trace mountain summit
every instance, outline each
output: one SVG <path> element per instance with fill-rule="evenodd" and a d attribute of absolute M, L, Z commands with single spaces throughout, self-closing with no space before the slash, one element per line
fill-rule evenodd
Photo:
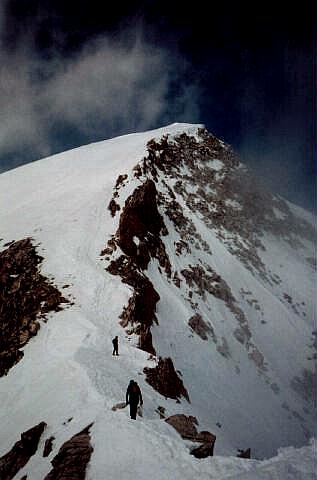
<path fill-rule="evenodd" d="M 313 478 L 312 445 L 308 445 L 314 431 L 314 361 L 316 357 L 313 304 L 315 264 L 314 253 L 314 223 L 311 214 L 263 189 L 230 147 L 209 133 L 202 125 L 174 124 L 157 130 L 123 136 L 72 150 L 24 166 L 0 175 L 1 228 L 0 259 L 0 421 L 0 479 L 23 478 L 34 480 L 72 478 L 101 480 L 108 478 L 164 479 L 223 478 L 266 479 L 266 472 L 284 480 L 295 478 Z M 136 421 L 131 420 L 124 402 L 129 379 L 135 379 L 141 388 L 144 404 Z M 119 338 L 119 356 L 112 356 L 112 338 Z"/>

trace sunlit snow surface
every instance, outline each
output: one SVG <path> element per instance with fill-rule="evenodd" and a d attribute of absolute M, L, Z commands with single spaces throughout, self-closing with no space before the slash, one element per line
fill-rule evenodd
<path fill-rule="evenodd" d="M 187 322 L 192 313 L 183 301 L 184 291 L 171 284 L 159 273 L 157 260 L 150 263 L 148 274 L 161 298 L 157 308 L 158 325 L 153 328 L 153 343 L 159 355 L 172 357 L 176 369 L 180 370 L 191 401 L 178 404 L 162 397 L 147 384 L 142 373 L 145 366 L 156 366 L 147 353 L 136 348 L 136 340 L 127 336 L 117 320 L 131 294 L 131 288 L 106 272 L 100 253 L 118 226 L 119 214 L 112 218 L 107 208 L 118 175 L 128 173 L 129 178 L 120 198 L 120 206 L 140 183 L 131 173 L 132 169 L 146 154 L 146 141 L 168 133 L 171 137 L 184 131 L 196 135 L 198 125 L 174 124 L 155 131 L 124 136 L 72 150 L 19 168 L 0 175 L 0 224 L 1 250 L 6 242 L 31 236 L 39 246 L 38 251 L 44 258 L 42 272 L 52 278 L 67 297 L 74 298 L 75 305 L 60 312 L 49 315 L 49 320 L 24 348 L 24 358 L 0 382 L 0 456 L 7 452 L 19 438 L 21 433 L 43 420 L 48 425 L 37 452 L 15 478 L 19 479 L 26 473 L 31 480 L 42 480 L 51 469 L 50 463 L 64 442 L 92 422 L 91 434 L 94 450 L 86 477 L 93 480 L 137 478 L 170 480 L 187 479 L 313 479 L 313 445 L 309 443 L 313 427 L 313 411 L 291 386 L 292 379 L 314 364 L 306 359 L 311 352 L 309 345 L 313 328 L 313 296 L 314 274 L 302 260 L 310 254 L 309 249 L 297 253 L 268 234 L 263 240 L 266 247 L 261 260 L 279 274 L 282 284 L 273 291 L 255 278 L 206 226 L 188 210 L 197 229 L 210 246 L 212 253 L 199 252 L 199 257 L 212 266 L 229 285 L 248 319 L 253 338 L 268 362 L 268 374 L 260 374 L 246 352 L 232 336 L 238 322 L 223 302 L 213 297 L 202 305 L 218 336 L 226 339 L 230 347 L 230 359 L 220 355 L 212 341 L 205 342 L 188 328 Z M 159 418 L 155 411 L 159 405 L 164 406 L 168 415 L 180 412 L 198 417 L 200 430 L 208 430 L 216 435 L 215 457 L 199 461 L 189 454 L 189 447 L 172 428 Z M 143 417 L 132 423 L 126 409 L 113 412 L 110 407 L 124 400 L 127 384 L 133 377 L 141 385 L 144 401 Z M 173 267 L 179 269 L 181 260 L 175 255 L 174 242 L 179 239 L 167 217 L 163 217 L 170 235 L 162 238 Z M 295 298 L 306 306 L 306 317 L 300 318 L 279 300 L 284 291 L 292 292 Z M 259 458 L 275 457 L 267 460 L 246 460 L 235 458 L 238 448 L 248 449 Z M 52 453 L 45 459 L 42 454 L 45 439 L 53 435 L 56 439 Z M 260 313 L 241 294 L 241 289 L 252 294 L 261 307 Z M 111 338 L 119 336 L 120 357 L 112 357 Z M 198 262 L 194 251 L 187 263 Z M 275 456 L 279 446 L 300 446 L 283 449 Z M 299 216 L 307 214 L 292 206 Z M 219 168 L 219 161 L 214 159 L 215 169 Z M 67 290 L 62 290 L 64 284 L 71 285 Z M 261 325 L 262 316 L 267 323 Z"/>

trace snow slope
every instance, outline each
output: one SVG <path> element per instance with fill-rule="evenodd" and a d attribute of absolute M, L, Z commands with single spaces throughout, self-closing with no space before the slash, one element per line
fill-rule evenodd
<path fill-rule="evenodd" d="M 273 229 L 263 229 L 258 257 L 265 267 L 257 269 L 235 251 L 238 240 L 240 246 L 249 241 L 220 226 L 208 225 L 202 213 L 189 205 L 202 194 L 191 180 L 192 172 L 184 163 L 179 170 L 183 190 L 176 187 L 177 179 L 159 172 L 155 188 L 167 199 L 171 188 L 185 217 L 190 219 L 200 237 L 188 238 L 189 250 L 176 255 L 175 245 L 182 238 L 161 204 L 159 208 L 169 234 L 162 238 L 173 272 L 180 272 L 192 265 L 208 265 L 229 286 L 233 300 L 228 303 L 206 291 L 200 295 L 183 278 L 179 288 L 162 272 L 156 259 L 151 260 L 146 274 L 161 297 L 155 312 L 159 323 L 151 329 L 157 356 L 171 357 L 188 391 L 190 402 L 164 398 L 145 381 L 144 367 L 154 367 L 157 360 L 137 347 L 137 337 L 126 333 L 119 323 L 119 317 L 131 294 L 131 288 L 105 270 L 108 262 L 99 254 L 119 226 L 120 213 L 112 217 L 108 209 L 118 175 L 128 174 L 117 200 L 122 210 L 126 200 L 145 179 L 133 176 L 132 169 L 148 154 L 146 145 L 149 140 L 168 134 L 170 140 L 184 132 L 199 140 L 198 125 L 174 124 L 157 130 L 125 136 L 85 146 L 32 163 L 0 175 L 0 199 L 1 251 L 7 242 L 32 236 L 44 261 L 42 270 L 60 289 L 66 284 L 71 285 L 63 294 L 75 300 L 72 307 L 53 314 L 24 348 L 24 357 L 0 382 L 0 457 L 9 450 L 23 432 L 43 420 L 49 425 L 38 451 L 16 477 L 20 479 L 26 473 L 31 480 L 43 479 L 51 469 L 51 461 L 65 441 L 92 422 L 91 436 L 94 449 L 86 478 L 97 480 L 105 478 L 145 478 L 178 480 L 182 478 L 303 479 L 313 478 L 313 445 L 308 443 L 313 434 L 314 420 L 313 395 L 313 298 L 314 270 L 310 259 L 314 256 L 313 243 L 304 234 L 303 222 L 311 227 L 313 222 L 309 215 L 289 204 L 288 209 L 298 220 L 299 229 L 291 239 Z M 189 455 L 189 445 L 156 414 L 157 406 L 163 406 L 168 415 L 179 413 L 197 416 L 200 430 L 208 430 L 216 435 L 215 457 L 199 460 Z M 127 410 L 111 411 L 112 406 L 124 400 L 126 387 L 132 377 L 141 385 L 144 402 L 143 418 L 131 423 Z M 204 340 L 189 327 L 188 321 L 196 311 L 207 319 L 214 333 Z M 238 449 L 251 448 L 253 458 L 267 458 L 276 455 L 278 449 L 290 445 L 301 448 L 285 448 L 272 459 L 247 461 L 235 457 Z M 244 343 L 236 339 L 243 326 L 232 306 L 242 312 L 251 336 Z M 208 160 L 209 168 L 215 172 L 215 181 L 221 180 L 223 162 L 215 155 Z M 43 441 L 51 435 L 55 437 L 54 450 L 46 459 L 42 455 Z M 111 338 L 119 336 L 120 357 L 112 357 Z M 239 195 L 224 200 L 230 208 L 239 210 Z M 275 215 L 284 218 L 285 212 L 279 210 Z M 210 248 L 203 249 L 203 240 Z"/>

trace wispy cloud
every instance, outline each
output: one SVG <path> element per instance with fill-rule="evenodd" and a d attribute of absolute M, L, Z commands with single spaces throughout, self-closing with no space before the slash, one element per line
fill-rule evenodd
<path fill-rule="evenodd" d="M 0 114 L 2 127 L 0 133 L 0 156 L 15 150 L 20 150 L 27 146 L 33 150 L 35 157 L 49 154 L 52 150 L 52 133 L 57 127 L 61 132 L 63 127 L 73 129 L 93 139 L 102 136 L 106 138 L 116 132 L 130 132 L 151 128 L 160 122 L 169 121 L 199 121 L 196 101 L 199 95 L 197 84 L 183 80 L 185 68 L 184 61 L 165 49 L 151 45 L 144 41 L 140 33 L 126 29 L 114 40 L 104 36 L 88 43 L 79 51 L 71 57 L 66 58 L 59 55 L 52 56 L 48 59 L 39 58 L 27 42 L 25 46 L 8 53 L 4 48 L 0 48 Z"/>

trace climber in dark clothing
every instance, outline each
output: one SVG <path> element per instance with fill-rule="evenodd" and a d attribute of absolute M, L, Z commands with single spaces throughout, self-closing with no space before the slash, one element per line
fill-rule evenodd
<path fill-rule="evenodd" d="M 130 404 L 130 417 L 135 420 L 136 418 L 138 404 L 143 405 L 143 401 L 141 392 L 139 387 L 137 383 L 133 380 L 131 380 L 128 386 L 126 394 L 126 405 Z"/>
<path fill-rule="evenodd" d="M 113 346 L 113 351 L 112 355 L 119 355 L 118 352 L 118 336 L 117 336 L 112 340 Z"/>

